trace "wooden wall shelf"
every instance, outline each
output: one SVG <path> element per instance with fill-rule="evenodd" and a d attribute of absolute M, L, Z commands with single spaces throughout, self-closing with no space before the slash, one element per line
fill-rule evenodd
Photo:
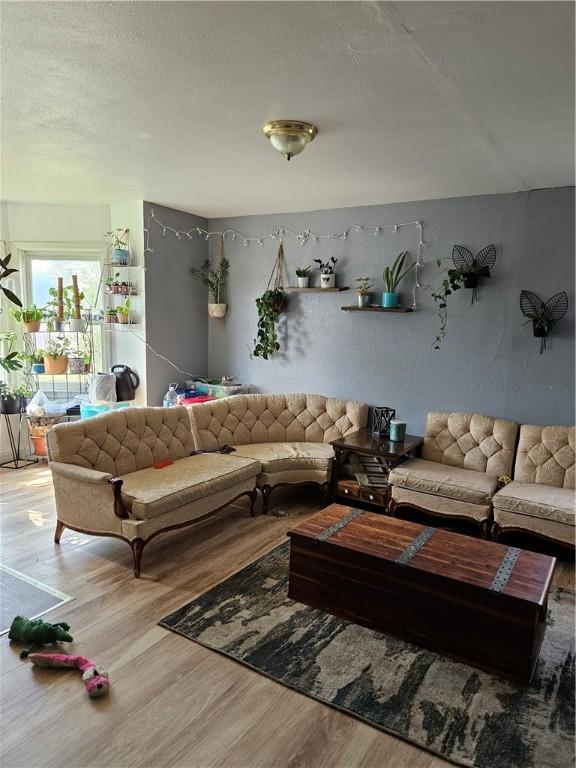
<path fill-rule="evenodd" d="M 287 293 L 333 293 L 342 292 L 350 289 L 347 287 L 323 288 L 317 287 L 299 288 L 301 287 L 286 287 L 282 290 Z"/>
<path fill-rule="evenodd" d="M 408 313 L 413 311 L 412 308 L 403 308 L 399 307 L 393 308 L 387 308 L 379 306 L 368 306 L 362 307 L 351 305 L 353 306 L 344 306 L 340 309 L 344 311 L 357 312 L 370 312 L 393 313 Z"/>

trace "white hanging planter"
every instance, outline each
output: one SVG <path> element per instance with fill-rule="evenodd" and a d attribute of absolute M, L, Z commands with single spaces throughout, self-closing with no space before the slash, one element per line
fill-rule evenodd
<path fill-rule="evenodd" d="M 208 313 L 210 317 L 217 318 L 222 318 L 226 315 L 227 307 L 227 303 L 208 303 Z"/>

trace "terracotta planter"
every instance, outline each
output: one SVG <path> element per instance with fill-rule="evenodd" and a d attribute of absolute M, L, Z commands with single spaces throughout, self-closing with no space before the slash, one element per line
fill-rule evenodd
<path fill-rule="evenodd" d="M 56 359 L 49 357 L 44 358 L 45 373 L 49 375 L 57 375 L 66 373 L 68 364 L 68 355 L 62 355 Z"/>
<path fill-rule="evenodd" d="M 120 324 L 129 324 L 130 319 L 129 314 L 123 314 L 121 313 L 117 315 L 117 322 Z"/>
<path fill-rule="evenodd" d="M 27 333 L 35 333 L 40 331 L 41 324 L 41 320 L 32 321 L 27 323 L 23 323 L 24 331 Z"/>
<path fill-rule="evenodd" d="M 41 435 L 30 435 L 30 439 L 32 443 L 35 456 L 46 457 L 47 453 L 46 434 Z"/>

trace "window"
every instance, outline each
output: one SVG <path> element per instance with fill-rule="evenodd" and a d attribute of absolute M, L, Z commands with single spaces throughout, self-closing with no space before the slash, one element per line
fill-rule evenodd
<path fill-rule="evenodd" d="M 62 276 L 65 287 L 72 285 L 72 275 L 77 275 L 80 290 L 86 296 L 82 301 L 82 315 L 85 319 L 91 312 L 97 312 L 101 304 L 102 250 L 84 252 L 63 247 L 61 251 L 51 246 L 49 250 L 30 250 L 22 251 L 23 296 L 27 305 L 33 304 L 40 308 L 46 307 L 51 300 L 50 289 L 57 287 L 57 278 Z M 35 376 L 32 385 L 43 390 L 50 398 L 69 401 L 75 394 L 86 392 L 90 376 L 95 372 L 105 369 L 106 354 L 101 323 L 97 321 L 87 322 L 86 333 L 71 332 L 68 326 L 61 331 L 50 327 L 46 322 L 42 323 L 41 331 L 25 339 L 25 344 L 33 349 L 44 349 L 51 340 L 65 339 L 69 346 L 69 357 L 76 357 L 75 361 L 69 361 L 69 373 L 54 376 L 42 374 Z M 84 370 L 80 361 L 83 357 Z"/>

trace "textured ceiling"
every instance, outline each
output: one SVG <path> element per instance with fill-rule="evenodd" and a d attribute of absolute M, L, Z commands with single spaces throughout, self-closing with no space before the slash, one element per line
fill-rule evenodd
<path fill-rule="evenodd" d="M 574 184 L 574 5 L 570 2 L 411 2 L 405 3 L 323 2 L 2 2 L 2 198 L 23 201 L 98 203 L 145 199 L 208 216 L 315 209 L 510 191 Z M 287 164 L 260 133 L 263 121 L 286 116 L 316 122 L 320 134 L 304 153 Z"/>

